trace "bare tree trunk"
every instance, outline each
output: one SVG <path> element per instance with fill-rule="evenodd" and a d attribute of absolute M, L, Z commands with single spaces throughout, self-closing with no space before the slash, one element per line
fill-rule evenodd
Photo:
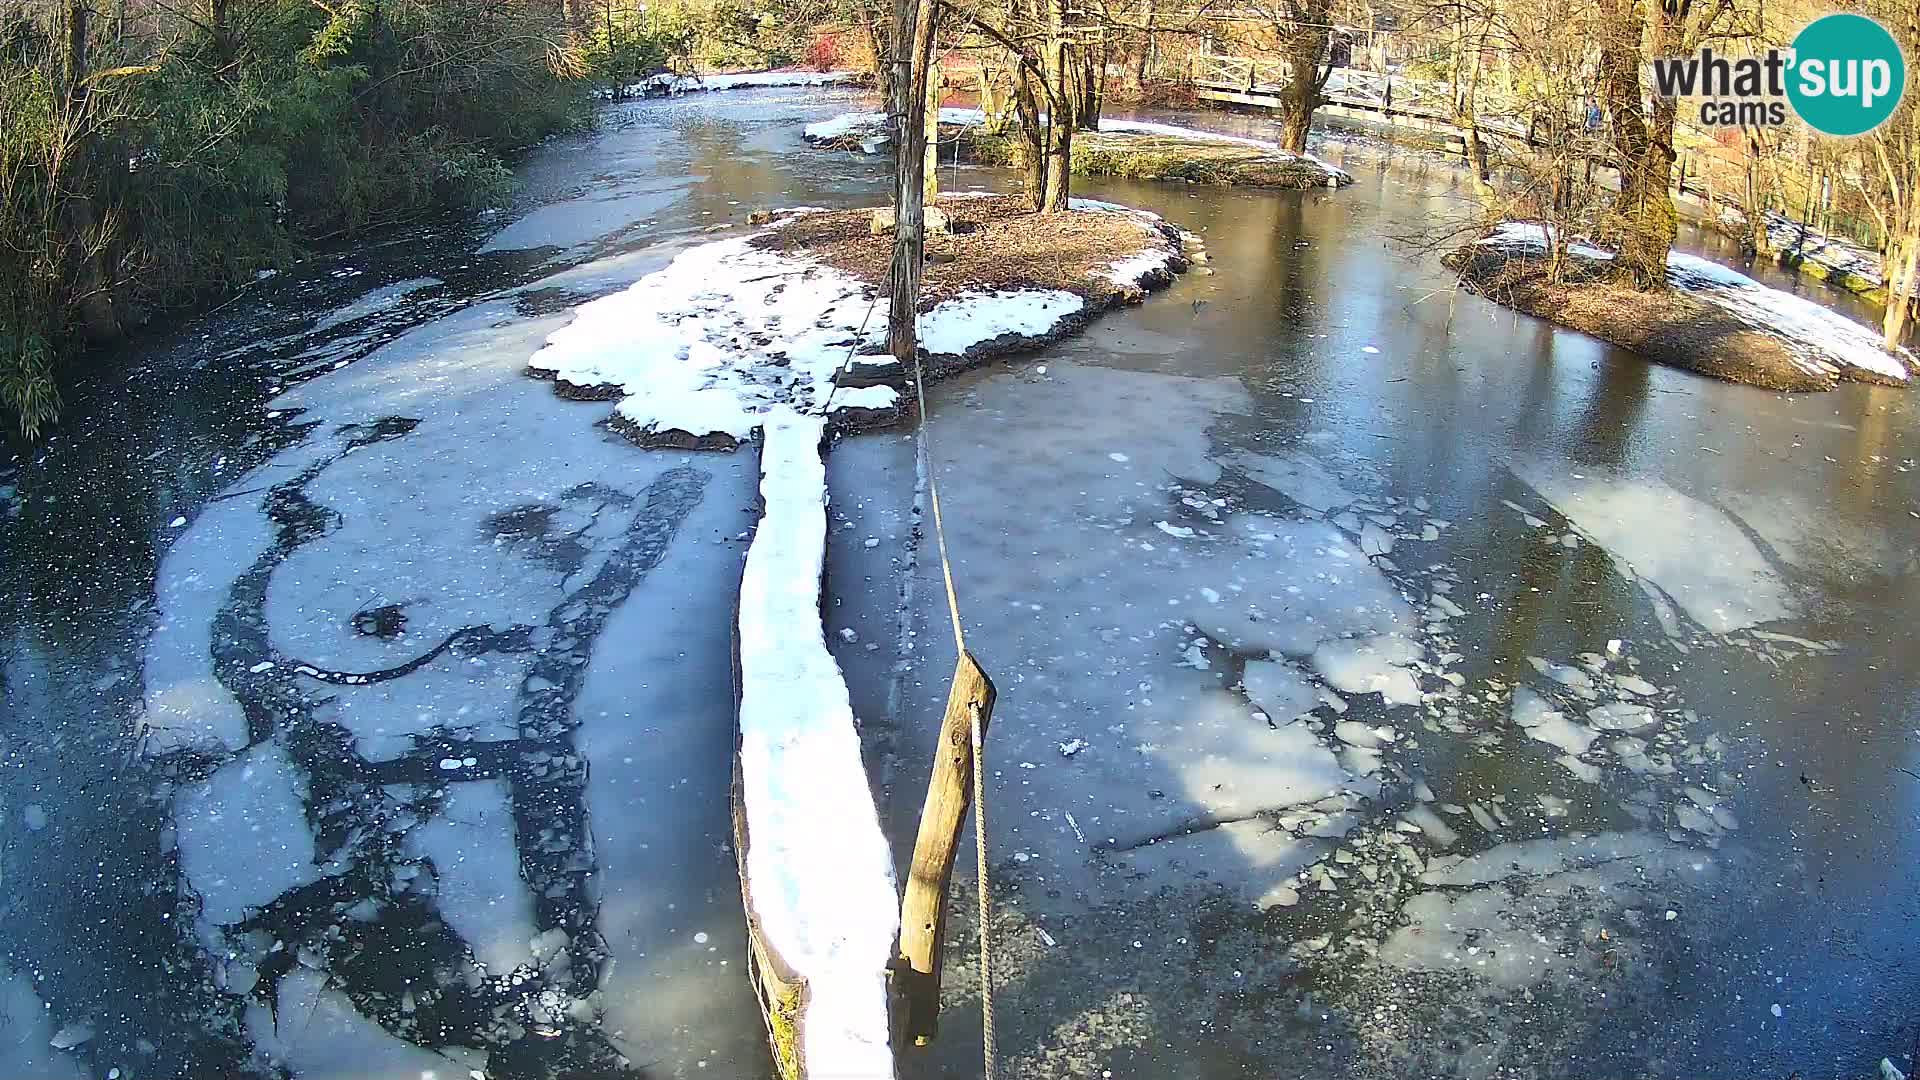
<path fill-rule="evenodd" d="M 1046 145 L 1041 104 L 1035 90 L 1032 75 L 1022 64 L 1015 71 L 1014 103 L 1019 121 L 1019 131 L 1022 142 L 1022 157 L 1023 179 L 1031 207 L 1038 212 L 1046 207 Z"/>
<path fill-rule="evenodd" d="M 1044 214 L 1067 211 L 1070 190 L 1071 152 L 1077 102 L 1071 83 L 1070 46 L 1064 35 L 1065 9 L 1063 0 L 1045 0 L 1049 37 L 1043 59 L 1043 76 L 1047 90 L 1048 120 L 1045 130 L 1045 192 L 1040 208 Z"/>
<path fill-rule="evenodd" d="M 1323 71 L 1320 66 L 1327 53 L 1330 36 L 1331 0 L 1300 0 L 1291 6 L 1282 32 L 1285 38 L 1282 51 L 1288 66 L 1288 81 L 1281 94 L 1281 146 L 1295 153 L 1305 153 L 1313 113 L 1321 102 L 1321 92 L 1330 71 Z"/>
<path fill-rule="evenodd" d="M 926 90 L 922 100 L 922 123 L 925 146 L 923 169 L 923 188 L 925 203 L 930 206 L 935 202 L 938 192 L 938 167 L 939 163 L 938 132 L 939 115 L 942 92 L 939 67 L 929 56 L 928 71 L 925 76 Z"/>
<path fill-rule="evenodd" d="M 1466 156 L 1477 195 L 1483 206 L 1491 208 L 1497 200 L 1497 194 L 1491 179 L 1491 170 L 1486 147 L 1477 124 L 1477 93 L 1484 65 L 1484 31 L 1469 42 L 1466 25 L 1463 21 L 1457 27 L 1454 71 L 1455 79 L 1454 112 L 1455 125 L 1462 130 Z M 1463 64 L 1463 59 L 1471 47 L 1471 62 Z"/>
<path fill-rule="evenodd" d="M 1890 352 L 1900 346 L 1905 333 L 1910 312 L 1920 294 L 1920 229 L 1889 240 L 1888 263 L 1893 272 L 1887 280 L 1888 297 L 1883 321 L 1884 345 Z"/>
<path fill-rule="evenodd" d="M 1143 30 L 1139 48 L 1131 69 L 1130 88 L 1138 98 L 1144 91 L 1155 46 L 1156 22 L 1158 11 L 1157 0 L 1144 0 L 1143 15 Z"/>
<path fill-rule="evenodd" d="M 877 91 L 890 114 L 895 108 L 894 88 L 895 72 L 891 43 L 885 20 L 876 0 L 864 0 L 855 7 L 860 28 L 874 57 L 874 70 Z"/>
<path fill-rule="evenodd" d="M 896 98 L 892 127 L 896 149 L 895 236 L 889 275 L 889 352 L 904 365 L 913 363 L 917 350 L 917 310 L 924 256 L 924 198 L 926 134 L 921 103 L 926 102 L 938 0 L 896 0 L 893 42 Z"/>
<path fill-rule="evenodd" d="M 1771 253 L 1771 244 L 1766 222 L 1768 185 L 1764 182 L 1763 173 L 1767 153 L 1757 129 L 1749 128 L 1746 132 L 1746 152 L 1743 164 L 1743 185 L 1742 207 L 1747 223 L 1747 242 L 1756 256 L 1765 256 Z"/>
<path fill-rule="evenodd" d="M 1667 17 L 1656 12 L 1649 23 L 1643 9 L 1635 0 L 1607 0 L 1601 24 L 1602 38 L 1598 73 L 1600 94 L 1609 114 L 1620 179 L 1615 233 L 1619 252 L 1615 262 L 1623 279 L 1639 290 L 1657 290 L 1665 287 L 1667 255 L 1677 234 L 1677 222 L 1670 191 L 1674 158 L 1673 134 L 1678 104 L 1672 99 L 1654 96 L 1650 115 L 1642 105 L 1642 41 L 1646 40 L 1645 55 L 1666 56 L 1670 36 Z"/>

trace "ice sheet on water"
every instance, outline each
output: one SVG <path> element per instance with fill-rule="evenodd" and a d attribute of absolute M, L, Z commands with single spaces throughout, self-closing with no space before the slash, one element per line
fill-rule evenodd
<path fill-rule="evenodd" d="M 1449 848 L 1459 841 L 1459 833 L 1450 826 L 1427 804 L 1415 804 L 1404 812 L 1403 817 L 1409 822 L 1419 828 L 1422 833 L 1438 847 Z"/>
<path fill-rule="evenodd" d="M 1248 451 L 1236 451 L 1223 458 L 1224 465 L 1240 470 L 1256 481 L 1279 492 L 1300 505 L 1324 514 L 1350 505 L 1358 499 L 1319 460 L 1308 454 L 1296 451 L 1280 454 L 1258 454 Z"/>
<path fill-rule="evenodd" d="M 996 678 L 1019 680 L 997 720 L 1002 759 L 1037 763 L 1000 792 L 1002 822 L 1071 811 L 1091 842 L 1110 842 L 1111 860 L 1178 859 L 1186 874 L 1206 873 L 1252 901 L 1281 886 L 1282 875 L 1248 869 L 1294 858 L 1293 839 L 1254 827 L 1192 829 L 1194 822 L 1298 812 L 1329 799 L 1378 792 L 1371 762 L 1343 761 L 1332 744 L 1289 710 L 1319 706 L 1321 690 L 1300 662 L 1330 639 L 1418 632 L 1417 616 L 1386 576 L 1329 522 L 1244 513 L 1217 525 L 1183 500 L 1199 494 L 1175 479 L 1205 471 L 1213 419 L 1248 407 L 1238 383 L 1053 363 L 1044 381 L 993 373 L 964 387 L 968 409 L 931 408 L 943 503 L 969 507 L 948 517 L 949 539 L 977 609 L 1001 612 L 968 628 L 969 643 Z M 1153 887 L 1155 878 L 1097 874 L 1070 829 L 1023 831 L 1018 840 L 1054 883 L 1098 895 Z M 1183 662 L 1196 630 L 1239 659 L 1198 669 Z M 949 669 L 939 634 L 920 633 L 929 650 L 914 661 L 929 670 Z M 1167 541 L 1154 525 L 1163 520 L 1208 532 L 1208 540 Z M 1056 745 L 1071 736 L 1088 740 L 1087 749 L 1063 760 Z M 1242 662 L 1247 696 L 1235 692 L 1232 675 Z M 1041 593 L 1051 596 L 1039 611 L 1019 602 Z M 1119 445 L 1130 459 L 1120 468 L 1107 456 Z M 1332 836 L 1351 824 L 1323 815 Z M 1269 713 L 1278 730 L 1252 715 L 1257 708 Z M 912 688 L 930 700 L 945 688 Z"/>
<path fill-rule="evenodd" d="M 169 548 L 155 577 L 159 620 L 147 643 L 144 660 L 144 709 L 141 719 L 145 753 L 159 755 L 191 745 L 232 752 L 247 744 L 247 723 L 237 700 L 216 678 L 210 652 L 213 621 L 234 582 L 271 543 L 273 531 L 259 495 L 211 502 Z M 236 485 L 246 487 L 251 481 L 242 477 Z"/>
<path fill-rule="evenodd" d="M 1408 666 L 1421 657 L 1420 647 L 1412 641 L 1396 633 L 1363 638 L 1345 638 L 1326 642 L 1316 649 L 1312 659 L 1315 669 L 1336 689 L 1349 694 L 1379 693 L 1387 705 L 1418 705 L 1422 699 L 1418 678 Z"/>
<path fill-rule="evenodd" d="M 324 670 L 367 673 L 408 665 L 460 631 L 500 631 L 543 624 L 566 595 L 585 586 L 641 510 L 633 496 L 672 462 L 639 456 L 593 431 L 594 412 L 561 400 L 524 377 L 524 360 L 559 318 L 497 326 L 512 305 L 484 304 L 404 336 L 346 370 L 289 391 L 279 401 L 348 434 L 376 429 L 385 416 L 418 421 L 401 437 L 374 440 L 347 453 L 304 486 L 306 497 L 331 514 L 332 527 L 291 552 L 269 580 L 266 608 L 271 640 L 289 659 Z M 410 749 L 416 735 L 438 727 L 485 741 L 518 735 L 513 704 L 532 655 L 524 650 L 454 648 L 400 679 L 330 687 L 328 717 L 354 733 L 360 753 L 383 760 Z M 398 635 L 369 634 L 354 622 L 357 612 L 397 605 L 406 621 Z"/>
<path fill-rule="evenodd" d="M 1523 685 L 1514 691 L 1511 714 L 1514 723 L 1524 729 L 1530 737 L 1564 751 L 1567 755 L 1576 756 L 1585 753 L 1599 736 L 1597 731 L 1572 721 L 1537 692 Z"/>
<path fill-rule="evenodd" d="M 1182 802 L 1203 817 L 1228 818 L 1244 817 L 1262 810 L 1312 803 L 1344 790 L 1374 791 L 1378 785 L 1360 780 L 1343 768 L 1334 752 L 1305 724 L 1291 724 L 1274 729 L 1251 720 L 1244 704 L 1231 694 L 1215 691 L 1203 695 L 1179 730 L 1169 731 L 1158 751 L 1176 767 L 1186 797 Z"/>
<path fill-rule="evenodd" d="M 326 975 L 298 965 L 278 982 L 277 1015 L 262 1003 L 251 1004 L 246 1013 L 246 1027 L 257 1054 L 268 1067 L 284 1067 L 295 1080 L 424 1080 L 441 1077 L 464 1077 L 484 1066 L 487 1056 L 484 1050 L 448 1045 L 434 1051 L 398 1039 L 358 1012 L 344 992 L 328 988 Z"/>
<path fill-rule="evenodd" d="M 1287 884 L 1297 873 L 1323 856 L 1331 846 L 1327 840 L 1296 836 L 1264 816 L 1229 822 L 1128 850 L 1117 859 L 1144 879 L 1164 885 L 1187 880 L 1218 882 L 1223 877 L 1221 868 L 1237 868 L 1226 880 L 1239 896 L 1261 908 L 1296 904 L 1300 896 Z"/>
<path fill-rule="evenodd" d="M 351 321 L 399 306 L 414 293 L 443 284 L 440 279 L 431 276 L 406 279 L 371 291 L 352 302 L 327 313 L 313 325 L 312 332 L 318 334 Z"/>
<path fill-rule="evenodd" d="M 451 783 L 438 814 L 406 835 L 407 855 L 431 861 L 439 884 L 434 897 L 440 913 L 492 976 L 501 976 L 532 960 L 530 943 L 536 934 L 533 900 L 521 876 L 514 824 L 505 780 L 479 780 Z"/>
<path fill-rule="evenodd" d="M 1284 660 L 1255 660 L 1246 662 L 1242 683 L 1249 700 L 1277 724 L 1284 724 L 1314 709 L 1320 702 L 1319 695 L 1309 677 L 1291 662 Z"/>
<path fill-rule="evenodd" d="M 1811 492 L 1796 491 L 1778 484 L 1759 489 L 1728 489 L 1716 493 L 1716 502 L 1766 542 L 1776 554 L 1804 572 L 1838 582 L 1855 583 L 1862 577 L 1896 577 L 1914 572 L 1916 555 L 1910 543 L 1905 545 L 1884 527 L 1843 512 Z"/>
<path fill-rule="evenodd" d="M 1573 973 L 1601 970 L 1601 965 L 1636 948 L 1617 913 L 1624 908 L 1667 901 L 1676 891 L 1707 882 L 1714 866 L 1707 856 L 1648 833 L 1611 833 L 1503 843 L 1476 855 L 1435 857 L 1420 882 L 1434 888 L 1417 894 L 1400 909 L 1406 924 L 1389 935 L 1377 956 L 1382 963 L 1404 969 L 1468 974 L 1502 990 L 1516 990 Z M 1584 948 L 1579 929 L 1599 919 L 1614 928 L 1607 949 Z"/>
<path fill-rule="evenodd" d="M 1512 470 L 1587 536 L 1607 549 L 1650 592 L 1670 599 L 1700 626 L 1717 634 L 1789 617 L 1796 607 L 1784 581 L 1736 522 L 1716 506 L 1685 496 L 1655 477 L 1623 477 L 1595 470 L 1576 475 L 1543 462 L 1522 458 L 1513 461 Z"/>
<path fill-rule="evenodd" d="M 765 1055 L 765 1034 L 738 963 L 746 948 L 729 808 L 734 742 L 734 691 L 730 661 L 741 552 L 737 545 L 677 542 L 609 619 L 596 641 L 572 712 L 579 723 L 573 742 L 586 764 L 585 806 L 591 829 L 596 925 L 609 955 L 598 986 L 603 1030 L 620 1033 L 622 1050 L 667 1075 L 693 1075 L 709 1059 L 708 1073 L 745 1072 Z M 689 466 L 711 472 L 704 496 L 681 527 L 681 536 L 735 537 L 750 528 L 755 514 L 755 462 L 740 455 L 694 455 Z"/>
<path fill-rule="evenodd" d="M 21 973 L 0 965 L 0 1076 L 25 1080 L 81 1080 L 86 1074 L 75 1057 L 56 1051 L 52 1045 L 56 1034 L 45 1005 L 34 992 L 32 981 Z"/>
<path fill-rule="evenodd" d="M 1658 716 L 1647 706 L 1625 702 L 1612 702 L 1588 710 L 1587 717 L 1597 729 L 1613 731 L 1638 731 L 1651 726 L 1659 720 Z"/>
<path fill-rule="evenodd" d="M 304 809 L 307 792 L 304 778 L 278 744 L 270 740 L 258 744 L 225 764 L 203 781 L 186 788 L 176 801 L 174 815 L 183 874 L 201 899 L 201 921 L 212 927 L 241 921 L 249 909 L 266 904 L 284 892 L 317 879 L 314 840 Z"/>

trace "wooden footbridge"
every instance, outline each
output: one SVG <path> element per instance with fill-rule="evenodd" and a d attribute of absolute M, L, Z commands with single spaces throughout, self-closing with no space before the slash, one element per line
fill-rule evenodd
<path fill-rule="evenodd" d="M 1451 87 L 1444 82 L 1416 79 L 1399 74 L 1337 67 L 1326 80 L 1318 113 L 1365 122 L 1434 132 L 1451 141 L 1464 139 L 1462 131 L 1455 122 Z M 1210 54 L 1192 57 L 1189 76 L 1199 98 L 1214 102 L 1280 109 L 1291 67 L 1284 61 Z M 1484 118 L 1478 123 L 1482 133 L 1525 140 L 1528 134 L 1524 126 L 1502 118 Z"/>

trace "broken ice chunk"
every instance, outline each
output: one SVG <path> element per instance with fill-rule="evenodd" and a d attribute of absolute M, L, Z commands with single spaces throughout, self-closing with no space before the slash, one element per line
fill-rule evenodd
<path fill-rule="evenodd" d="M 1604 730 L 1637 731 L 1652 725 L 1658 720 L 1657 715 L 1647 706 L 1621 702 L 1614 702 L 1588 710 L 1587 715 L 1594 726 Z"/>
<path fill-rule="evenodd" d="M 1312 710 L 1320 701 L 1311 682 L 1296 666 L 1284 661 L 1248 661 L 1242 679 L 1242 686 L 1250 701 L 1278 722 L 1288 722 Z"/>
<path fill-rule="evenodd" d="M 1321 645 L 1313 654 L 1313 665 L 1334 688 L 1350 694 L 1379 693 L 1388 705 L 1416 705 L 1422 700 L 1419 684 L 1413 673 L 1402 667 L 1420 658 L 1419 646 L 1396 634 L 1383 634 L 1371 638 L 1335 640 Z"/>

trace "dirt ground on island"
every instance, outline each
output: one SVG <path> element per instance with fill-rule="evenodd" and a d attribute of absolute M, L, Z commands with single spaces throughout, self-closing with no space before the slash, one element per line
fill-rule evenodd
<path fill-rule="evenodd" d="M 1080 295 L 1095 309 L 1140 299 L 1143 289 L 1164 284 L 1185 267 L 1179 230 L 1146 216 L 1129 212 L 1034 213 L 1022 198 L 949 196 L 935 202 L 951 223 L 949 234 L 929 234 L 920 306 L 923 311 L 963 293 L 1008 290 L 1058 290 Z M 802 215 L 756 237 L 752 243 L 765 250 L 808 255 L 884 290 L 894 244 L 893 232 L 875 233 L 871 208 Z M 1123 284 L 1104 272 L 1119 259 L 1157 251 L 1167 252 L 1169 265 L 1157 279 Z"/>
<path fill-rule="evenodd" d="M 1861 368 L 1843 367 L 1833 376 L 1809 370 L 1780 338 L 1754 329 L 1718 306 L 1678 291 L 1645 292 L 1623 286 L 1602 275 L 1577 273 L 1558 282 L 1550 279 L 1546 259 L 1510 254 L 1486 245 L 1471 245 L 1446 255 L 1442 263 L 1459 274 L 1466 288 L 1518 310 L 1591 335 L 1631 351 L 1648 360 L 1730 381 L 1785 392 L 1831 391 L 1842 380 L 1883 382 Z"/>

